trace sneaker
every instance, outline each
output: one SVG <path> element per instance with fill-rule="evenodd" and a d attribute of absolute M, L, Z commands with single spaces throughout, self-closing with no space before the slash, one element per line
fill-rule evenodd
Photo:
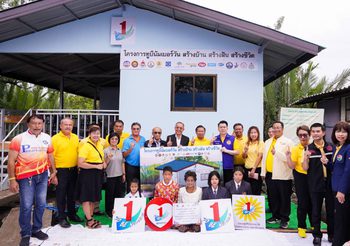
<path fill-rule="evenodd" d="M 287 221 L 282 221 L 280 224 L 280 228 L 283 229 L 287 229 L 289 225 L 289 222 Z"/>
<path fill-rule="evenodd" d="M 299 237 L 304 238 L 306 238 L 306 229 L 302 228 L 298 228 L 298 233 Z"/>
<path fill-rule="evenodd" d="M 40 231 L 33 233 L 32 232 L 32 237 L 36 238 L 43 241 L 43 240 L 47 240 L 48 239 L 48 235 L 40 230 Z"/>
<path fill-rule="evenodd" d="M 269 224 L 276 224 L 280 222 L 280 220 L 274 217 L 272 217 L 268 219 L 265 221 Z"/>
<path fill-rule="evenodd" d="M 19 246 L 29 246 L 30 244 L 30 237 L 28 236 L 29 237 L 25 237 L 21 238 L 21 240 Z"/>
<path fill-rule="evenodd" d="M 59 225 L 63 228 L 67 228 L 71 227 L 71 224 L 66 220 L 68 219 L 62 219 L 60 220 L 59 221 Z"/>
<path fill-rule="evenodd" d="M 318 237 L 315 237 L 313 240 L 313 245 L 315 245 L 320 246 L 321 244 L 322 238 Z"/>

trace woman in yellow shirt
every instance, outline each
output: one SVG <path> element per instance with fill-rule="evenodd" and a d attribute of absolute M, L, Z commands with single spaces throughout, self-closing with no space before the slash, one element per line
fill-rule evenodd
<path fill-rule="evenodd" d="M 260 175 L 261 171 L 261 162 L 263 154 L 264 147 L 264 143 L 260 139 L 260 132 L 257 126 L 251 126 L 248 130 L 248 140 L 245 146 L 243 151 L 242 156 L 245 160 L 245 167 L 246 179 L 251 185 L 253 195 L 260 195 L 262 186 L 262 179 Z"/>
<path fill-rule="evenodd" d="M 104 155 L 103 146 L 100 140 L 100 127 L 91 127 L 89 131 L 89 138 L 87 142 L 79 149 L 78 160 L 79 173 L 77 185 L 77 200 L 81 202 L 86 219 L 86 227 L 87 227 L 92 229 L 102 227 L 99 221 L 93 219 L 92 217 L 94 209 L 94 202 L 97 202 L 101 200 L 102 178 L 102 170 L 106 168 L 106 164 L 104 161 Z"/>

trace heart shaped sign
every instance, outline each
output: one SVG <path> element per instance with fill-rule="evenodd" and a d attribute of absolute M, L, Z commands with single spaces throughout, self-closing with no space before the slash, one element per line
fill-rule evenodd
<path fill-rule="evenodd" d="M 173 214 L 172 216 L 173 208 L 172 203 L 170 200 L 163 198 L 154 198 L 154 199 L 150 201 L 146 207 L 145 213 L 145 217 L 146 223 L 152 230 L 159 231 L 164 231 L 170 228 L 173 224 Z"/>

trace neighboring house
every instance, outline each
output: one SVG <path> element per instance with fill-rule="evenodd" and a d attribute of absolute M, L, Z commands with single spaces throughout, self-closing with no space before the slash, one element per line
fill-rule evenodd
<path fill-rule="evenodd" d="M 208 185 L 208 176 L 210 172 L 214 170 L 218 170 L 218 168 L 211 166 L 207 164 L 194 162 L 193 161 L 179 160 L 173 160 L 173 161 L 163 164 L 154 169 L 159 170 L 159 174 L 160 180 L 163 180 L 163 168 L 167 166 L 171 167 L 173 170 L 173 180 L 174 180 L 179 183 L 180 187 L 182 187 L 186 185 L 184 178 L 185 173 L 190 170 L 196 172 L 197 176 L 197 186 L 202 187 L 207 187 Z"/>
<path fill-rule="evenodd" d="M 340 120 L 350 122 L 350 86 L 349 86 L 338 89 L 305 97 L 293 103 L 293 105 L 301 105 L 309 103 L 315 103 L 317 108 L 324 108 L 324 121 L 326 128 L 326 139 L 331 142 L 331 136 L 332 130 L 335 124 Z"/>

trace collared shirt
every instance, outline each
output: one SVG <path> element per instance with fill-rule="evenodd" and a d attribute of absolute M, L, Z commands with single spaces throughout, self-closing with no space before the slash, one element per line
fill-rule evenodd
<path fill-rule="evenodd" d="M 192 141 L 189 142 L 189 146 L 205 146 L 209 146 L 211 142 L 210 140 L 204 137 L 203 139 L 199 139 L 197 136 L 194 140 L 194 144 L 192 145 Z"/>
<path fill-rule="evenodd" d="M 120 135 L 120 140 L 117 146 L 120 149 L 122 149 L 124 141 L 124 140 L 130 136 L 130 134 L 126 132 L 122 132 L 121 137 Z M 106 149 L 109 145 L 109 133 L 106 137 L 106 142 L 105 147 Z"/>
<path fill-rule="evenodd" d="M 180 146 L 181 144 L 181 138 L 182 134 L 179 139 L 178 137 L 175 133 L 176 142 L 177 146 Z"/>
<path fill-rule="evenodd" d="M 212 186 L 211 188 L 212 190 L 214 195 L 217 195 L 218 191 L 218 186 L 215 190 Z"/>
<path fill-rule="evenodd" d="M 320 159 L 321 159 L 321 151 L 316 147 L 314 143 L 311 143 L 308 147 L 308 151 L 310 152 L 309 163 L 309 168 L 307 173 L 308 181 L 310 192 L 325 192 L 326 190 L 331 188 L 331 172 L 330 168 L 327 168 L 327 178 L 324 177 L 323 169 L 323 165 Z M 329 161 L 327 165 L 330 165 L 331 163 L 333 147 L 330 143 L 326 142 L 325 142 L 323 150 L 324 150 L 325 154 Z"/>
<path fill-rule="evenodd" d="M 79 158 L 84 158 L 86 163 L 103 163 L 104 159 L 104 154 L 103 150 L 104 150 L 102 143 L 101 144 L 101 139 L 95 144 L 89 139 L 87 143 L 82 146 L 79 150 L 79 155 L 78 153 Z M 91 145 L 92 143 L 97 149 L 97 150 Z M 102 156 L 102 160 L 101 158 Z"/>
<path fill-rule="evenodd" d="M 264 142 L 260 141 L 256 141 L 258 142 L 251 143 L 249 144 L 247 153 L 247 157 L 245 160 L 245 168 L 250 169 L 254 167 L 259 154 L 263 154 L 264 148 Z M 257 167 L 261 167 L 261 160 L 260 162 Z"/>
<path fill-rule="evenodd" d="M 76 134 L 72 133 L 71 132 L 69 136 L 64 135 L 61 130 L 60 132 L 53 136 L 52 138 L 52 142 L 54 150 L 53 156 L 54 154 L 55 164 L 56 168 L 69 168 L 77 166 L 79 140 L 78 136 Z"/>
<path fill-rule="evenodd" d="M 236 188 L 237 191 L 240 187 L 241 185 L 241 182 L 238 183 L 234 181 Z"/>
<path fill-rule="evenodd" d="M 49 164 L 48 154 L 53 153 L 54 149 L 51 142 L 51 137 L 45 133 L 41 133 L 37 136 L 31 133 L 27 129 L 27 131 L 20 134 L 13 138 L 8 149 L 18 152 L 18 154 L 15 166 L 15 171 L 16 179 L 23 179 L 31 177 L 42 173 L 46 171 L 49 167 L 50 163 Z"/>
<path fill-rule="evenodd" d="M 267 154 L 266 163 L 266 171 L 268 172 L 272 172 L 273 170 L 273 155 L 271 151 L 274 147 L 276 143 L 277 139 L 275 138 L 273 138 L 273 139 L 268 152 Z"/>
<path fill-rule="evenodd" d="M 243 136 L 240 138 L 239 139 L 236 135 L 234 143 L 234 148 L 235 150 L 239 150 L 240 152 L 239 154 L 234 156 L 234 161 L 235 165 L 244 165 L 245 163 L 245 161 L 242 156 L 244 148 L 246 144 L 248 139 L 247 136 Z"/>
<path fill-rule="evenodd" d="M 140 150 L 142 146 L 143 148 L 145 141 L 146 141 L 144 137 L 140 135 L 140 139 L 137 143 L 134 139 L 132 135 L 131 135 L 126 139 L 125 139 L 122 150 L 123 153 L 129 150 L 132 142 L 135 143 L 134 147 L 127 157 L 126 155 L 126 157 L 125 160 L 128 165 L 139 167 L 140 165 Z"/>
<path fill-rule="evenodd" d="M 234 150 L 234 145 L 235 137 L 228 134 L 227 133 L 224 139 L 221 139 L 220 135 L 216 136 L 215 140 L 213 141 L 213 145 L 220 145 L 223 147 L 224 147 L 229 150 Z M 233 169 L 234 164 L 234 160 L 233 156 L 227 153 L 222 153 L 223 157 L 223 169 Z"/>
<path fill-rule="evenodd" d="M 300 173 L 305 174 L 308 172 L 303 169 L 302 165 L 304 158 L 304 147 L 303 145 L 299 143 L 298 145 L 293 147 L 291 151 L 291 158 L 292 162 L 296 163 L 295 170 Z"/>

